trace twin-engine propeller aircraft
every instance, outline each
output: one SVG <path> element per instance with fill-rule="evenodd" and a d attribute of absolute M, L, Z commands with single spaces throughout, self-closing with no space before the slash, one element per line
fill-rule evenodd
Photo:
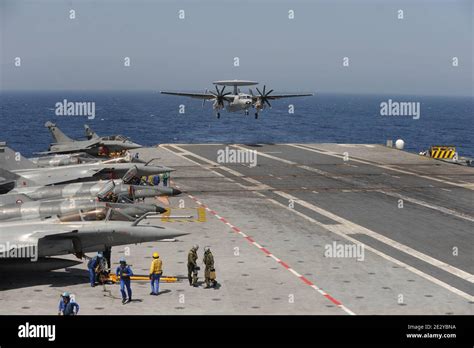
<path fill-rule="evenodd" d="M 244 111 L 245 115 L 249 115 L 249 108 L 255 108 L 255 118 L 257 119 L 260 111 L 264 109 L 267 106 L 271 108 L 270 100 L 274 100 L 282 98 L 310 96 L 314 94 L 282 94 L 278 95 L 272 94 L 273 89 L 266 91 L 266 87 L 265 84 L 262 91 L 257 87 L 256 89 L 259 94 L 254 94 L 250 88 L 249 90 L 249 94 L 241 93 L 239 87 L 246 86 L 257 85 L 259 82 L 243 80 L 223 80 L 212 82 L 215 86 L 216 92 L 206 90 L 205 93 L 195 93 L 173 92 L 161 91 L 162 94 L 167 94 L 171 95 L 184 96 L 203 100 L 203 107 L 206 100 L 213 100 L 213 109 L 216 113 L 217 118 L 220 118 L 220 110 L 225 109 L 229 112 L 233 112 Z M 225 92 L 226 86 L 233 86 L 233 92 Z M 218 86 L 224 86 L 220 90 Z M 224 105 L 226 101 L 228 105 Z"/>

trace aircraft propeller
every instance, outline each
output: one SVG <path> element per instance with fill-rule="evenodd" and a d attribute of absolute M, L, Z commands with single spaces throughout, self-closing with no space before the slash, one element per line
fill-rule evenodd
<path fill-rule="evenodd" d="M 215 98 L 217 105 L 218 106 L 222 108 L 224 107 L 225 96 L 226 96 L 232 93 L 230 92 L 224 93 L 225 87 L 227 86 L 223 86 L 223 88 L 219 91 L 218 87 L 216 86 L 215 85 L 216 91 L 218 93 L 210 92 L 209 93 L 215 96 Z"/>
<path fill-rule="evenodd" d="M 259 94 L 259 96 L 258 97 L 260 101 L 260 105 L 263 107 L 265 103 L 271 108 L 271 105 L 269 101 L 269 96 L 273 91 L 273 89 L 269 90 L 271 91 L 266 92 L 266 85 L 264 85 L 263 90 L 263 94 L 258 88 L 258 86 L 256 89 Z"/>

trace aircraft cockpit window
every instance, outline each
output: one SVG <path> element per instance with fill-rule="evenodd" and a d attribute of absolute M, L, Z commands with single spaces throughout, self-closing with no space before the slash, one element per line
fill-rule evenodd
<path fill-rule="evenodd" d="M 105 219 L 107 215 L 107 208 L 98 208 L 100 209 L 96 209 L 88 211 L 80 211 L 73 213 L 61 215 L 59 218 L 61 222 L 69 222 L 92 221 L 100 221 Z"/>

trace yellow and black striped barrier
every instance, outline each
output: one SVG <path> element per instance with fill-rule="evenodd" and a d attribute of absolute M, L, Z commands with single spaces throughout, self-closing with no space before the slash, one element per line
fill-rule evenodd
<path fill-rule="evenodd" d="M 431 146 L 430 151 L 430 157 L 437 159 L 453 159 L 455 155 L 457 149 L 453 146 Z"/>

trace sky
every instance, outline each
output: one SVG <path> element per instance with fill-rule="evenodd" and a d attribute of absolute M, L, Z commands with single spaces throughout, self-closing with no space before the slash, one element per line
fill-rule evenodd
<path fill-rule="evenodd" d="M 222 79 L 243 79 L 256 80 L 280 91 L 289 92 L 444 95 L 473 96 L 473 40 L 474 1 L 470 0 L 278 0 L 236 0 L 166 1 L 80 0 L 46 0 L 40 1 L 0 0 L 0 87 L 1 91 L 18 90 L 40 91 L 57 90 L 124 90 L 166 90 L 201 91 L 212 86 L 212 81 Z M 343 57 L 349 57 L 349 66 L 343 67 Z M 404 20 L 397 19 L 399 9 L 403 10 Z M 453 56 L 458 58 L 458 67 L 452 67 Z M 21 57 L 21 66 L 15 66 L 15 57 Z M 185 19 L 179 19 L 179 10 L 184 10 Z M 125 57 L 130 57 L 130 66 L 124 66 Z M 70 10 L 75 10 L 75 19 L 70 19 Z M 294 10 L 294 19 L 289 19 L 289 10 Z M 234 66 L 234 58 L 239 57 L 239 66 Z"/>

